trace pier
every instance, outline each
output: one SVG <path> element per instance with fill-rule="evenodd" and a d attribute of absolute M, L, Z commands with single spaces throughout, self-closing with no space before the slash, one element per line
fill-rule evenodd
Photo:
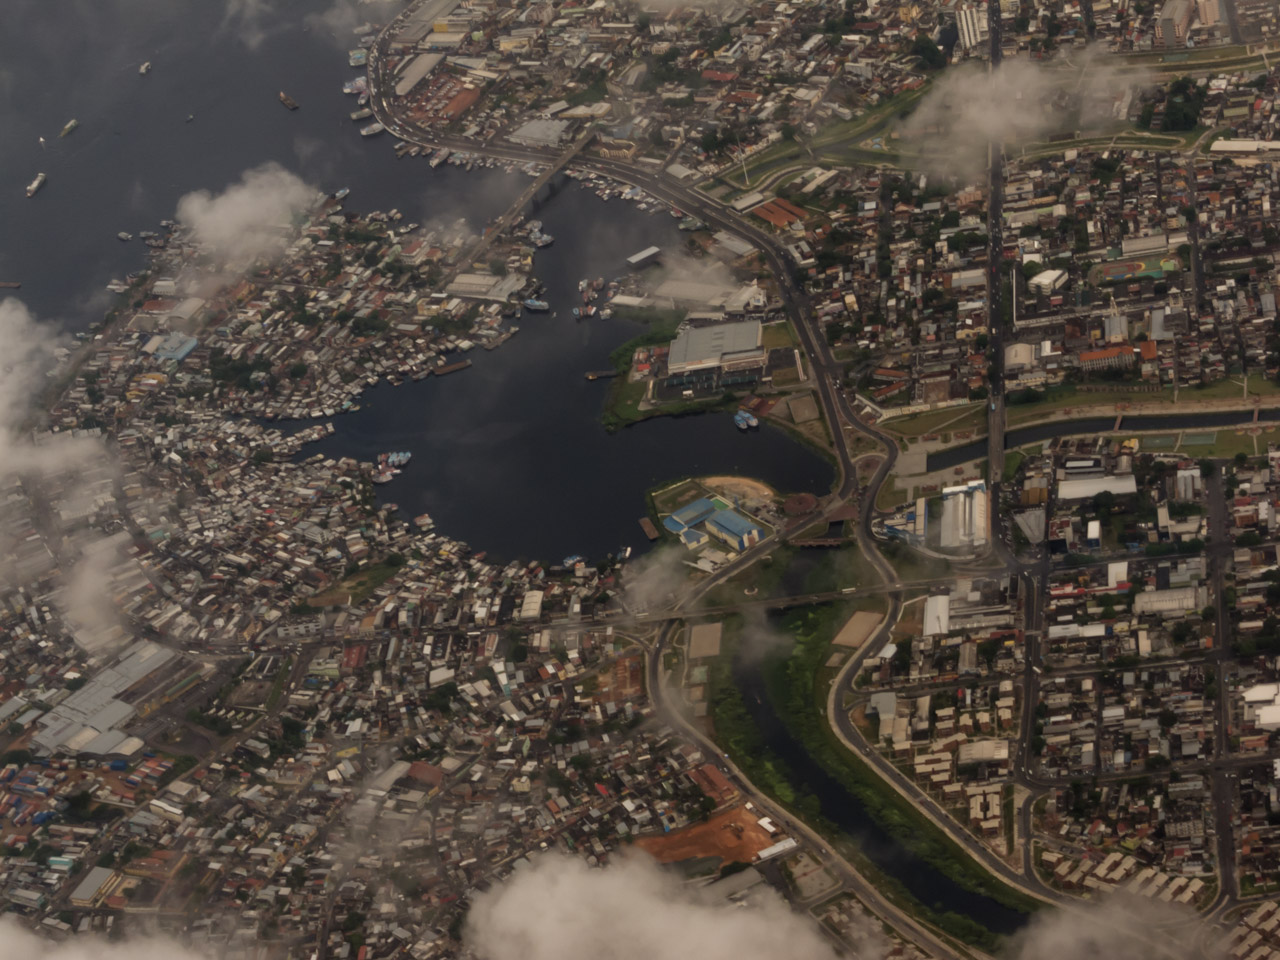
<path fill-rule="evenodd" d="M 601 370 L 599 371 L 590 371 L 585 374 L 585 378 L 589 381 L 594 381 L 600 379 L 606 379 L 618 376 L 617 370 Z"/>

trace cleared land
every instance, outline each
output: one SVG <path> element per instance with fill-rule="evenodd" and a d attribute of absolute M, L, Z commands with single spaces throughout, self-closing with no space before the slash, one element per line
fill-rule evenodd
<path fill-rule="evenodd" d="M 774 837 L 756 822 L 756 817 L 740 806 L 711 816 L 707 821 L 668 833 L 637 837 L 634 844 L 662 863 L 673 863 L 694 859 L 719 857 L 722 863 L 751 862 L 757 853 L 776 842 Z"/>

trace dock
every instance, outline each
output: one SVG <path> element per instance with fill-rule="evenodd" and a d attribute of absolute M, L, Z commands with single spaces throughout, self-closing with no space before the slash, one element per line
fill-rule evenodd
<path fill-rule="evenodd" d="M 643 532 L 650 541 L 658 540 L 660 534 L 649 517 L 641 517 L 639 523 Z"/>
<path fill-rule="evenodd" d="M 585 374 L 585 378 L 589 381 L 594 381 L 600 379 L 606 379 L 616 377 L 619 373 L 615 370 L 601 370 L 599 371 L 590 371 Z"/>
<path fill-rule="evenodd" d="M 471 359 L 465 359 L 457 362 L 434 368 L 433 373 L 437 376 L 442 376 L 456 372 L 470 367 L 472 363 Z"/>

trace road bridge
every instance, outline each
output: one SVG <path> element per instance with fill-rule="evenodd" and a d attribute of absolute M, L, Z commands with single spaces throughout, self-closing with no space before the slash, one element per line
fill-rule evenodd
<path fill-rule="evenodd" d="M 458 273 L 468 270 L 472 264 L 481 259 L 494 241 L 503 235 L 532 202 L 540 190 L 580 152 L 595 137 L 595 128 L 590 126 L 553 160 L 545 168 L 527 187 L 502 216 L 488 226 L 481 237 L 458 259 L 453 268 L 445 277 L 445 285 L 456 277 Z"/>

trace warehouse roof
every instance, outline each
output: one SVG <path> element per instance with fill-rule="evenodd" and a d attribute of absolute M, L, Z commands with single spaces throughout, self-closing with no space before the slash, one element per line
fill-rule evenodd
<path fill-rule="evenodd" d="M 696 327 L 687 325 L 681 327 L 668 355 L 668 366 L 670 370 L 693 369 L 718 365 L 735 356 L 759 352 L 761 348 L 761 323 L 757 320 L 744 320 Z"/>

